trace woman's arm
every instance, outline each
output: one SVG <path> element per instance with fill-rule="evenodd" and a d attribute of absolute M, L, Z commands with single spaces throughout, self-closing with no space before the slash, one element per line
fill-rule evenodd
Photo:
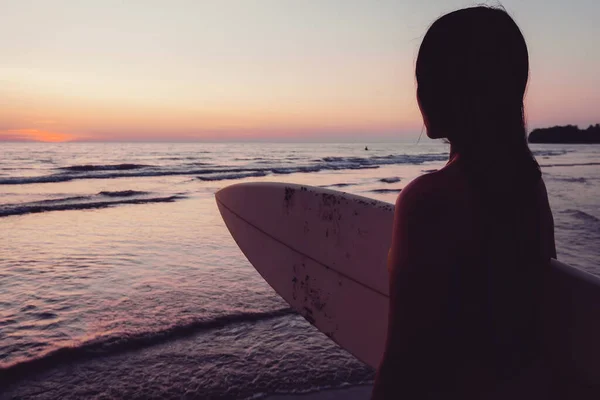
<path fill-rule="evenodd" d="M 396 203 L 391 247 L 388 259 L 388 269 L 390 273 L 390 302 L 387 339 L 383 358 L 379 367 L 372 396 L 373 400 L 405 398 L 410 399 L 418 398 L 418 390 L 423 395 L 423 385 L 432 377 L 428 375 L 428 366 L 436 355 L 435 346 L 431 343 L 436 341 L 447 296 L 448 265 L 452 257 L 451 252 L 453 229 L 447 216 L 448 198 L 440 198 L 440 192 L 436 186 L 436 180 L 428 176 L 422 176 L 414 181 L 403 190 Z"/>

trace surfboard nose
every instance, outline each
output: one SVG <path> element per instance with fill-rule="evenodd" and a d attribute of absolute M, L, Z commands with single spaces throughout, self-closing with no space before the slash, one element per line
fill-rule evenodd
<path fill-rule="evenodd" d="M 217 201 L 223 203 L 227 204 L 229 199 L 235 198 L 240 196 L 243 192 L 243 188 L 240 187 L 241 184 L 233 184 L 220 189 L 215 193 L 215 197 Z"/>
<path fill-rule="evenodd" d="M 244 182 L 230 185 L 220 189 L 215 193 L 215 197 L 217 201 L 227 205 L 238 201 L 251 194 L 260 192 L 261 188 L 265 184 L 262 182 Z"/>
<path fill-rule="evenodd" d="M 245 182 L 230 185 L 218 190 L 215 194 L 215 198 L 219 208 L 224 206 L 232 211 L 241 212 L 249 208 L 257 211 L 261 210 L 264 201 L 261 202 L 266 187 L 265 182 Z"/>

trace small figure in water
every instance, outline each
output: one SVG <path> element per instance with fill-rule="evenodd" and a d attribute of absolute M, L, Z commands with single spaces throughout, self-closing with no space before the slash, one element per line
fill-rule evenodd
<path fill-rule="evenodd" d="M 365 146 L 365 151 L 368 151 L 369 150 L 367 146 Z"/>
<path fill-rule="evenodd" d="M 372 396 L 372 400 L 411 399 L 575 399 L 567 393 L 570 384 L 560 364 L 550 362 L 552 356 L 542 350 L 543 337 L 541 298 L 543 278 L 551 259 L 556 257 L 553 219 L 540 169 L 527 144 L 523 101 L 529 74 L 528 50 L 524 38 L 515 22 L 504 10 L 478 5 L 446 14 L 432 24 L 422 41 L 416 63 L 417 98 L 428 136 L 435 139 L 444 138 L 450 142 L 450 156 L 445 168 L 414 179 L 399 195 L 396 204 L 388 266 L 390 276 L 388 333 L 383 357 L 378 369 Z"/>

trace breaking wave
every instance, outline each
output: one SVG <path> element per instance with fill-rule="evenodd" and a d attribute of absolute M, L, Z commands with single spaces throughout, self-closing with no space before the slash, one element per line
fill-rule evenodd
<path fill-rule="evenodd" d="M 40 357 L 19 362 L 0 369 L 0 382 L 10 383 L 44 369 L 57 365 L 70 363 L 83 360 L 128 352 L 160 344 L 205 331 L 225 327 L 229 325 L 247 322 L 253 322 L 275 318 L 295 313 L 291 308 L 283 308 L 272 311 L 262 312 L 251 312 L 231 314 L 208 319 L 203 319 L 177 324 L 162 330 L 136 333 L 126 333 L 96 338 L 72 347 L 64 347 L 50 352 Z"/>
<path fill-rule="evenodd" d="M 4 217 L 36 213 L 41 213 L 55 211 L 96 209 L 118 206 L 117 205 L 173 202 L 186 197 L 180 194 L 168 196 L 154 197 L 148 196 L 151 194 L 147 192 L 128 190 L 124 191 L 102 191 L 95 195 L 85 196 L 76 196 L 56 199 L 52 199 L 14 204 L 6 204 L 0 205 L 0 217 Z"/>

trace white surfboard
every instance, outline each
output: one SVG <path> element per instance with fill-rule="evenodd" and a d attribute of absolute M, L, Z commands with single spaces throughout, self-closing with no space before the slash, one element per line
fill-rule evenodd
<path fill-rule="evenodd" d="M 250 262 L 275 291 L 311 323 L 345 349 L 370 366 L 377 367 L 382 355 L 386 337 L 388 302 L 387 256 L 390 245 L 394 206 L 388 203 L 346 193 L 320 188 L 283 183 L 261 182 L 230 185 L 216 193 L 216 199 L 221 214 L 233 237 Z M 546 338 L 550 349 L 555 349 L 555 358 L 564 366 L 572 363 L 580 377 L 586 377 L 586 381 L 600 383 L 600 278 L 553 260 L 551 271 L 548 275 L 548 334 Z"/>

